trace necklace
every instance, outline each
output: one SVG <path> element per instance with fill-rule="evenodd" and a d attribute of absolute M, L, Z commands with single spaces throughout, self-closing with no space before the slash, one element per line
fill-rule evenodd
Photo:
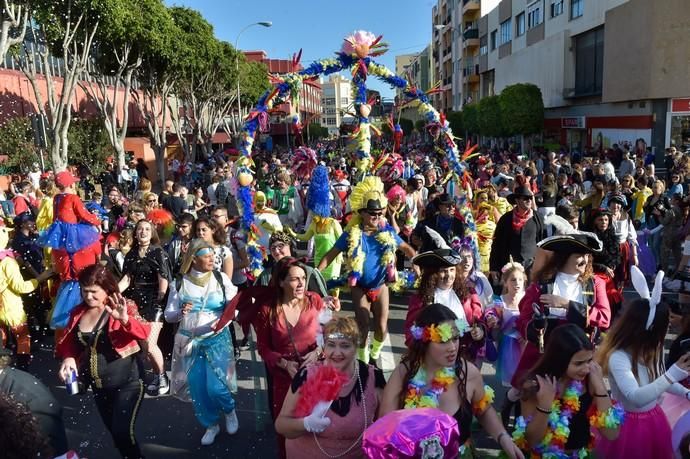
<path fill-rule="evenodd" d="M 570 423 L 573 415 L 580 411 L 580 397 L 584 392 L 584 384 L 579 381 L 572 381 L 565 390 L 561 399 L 556 398 L 553 402 L 547 424 L 547 430 L 542 441 L 531 449 L 525 436 L 527 426 L 531 418 L 526 419 L 521 416 L 516 420 L 516 428 L 512 435 L 516 445 L 523 450 L 531 450 L 540 457 L 550 457 L 557 459 L 588 457 L 588 450 L 583 448 L 570 454 L 565 453 L 565 448 L 570 432 Z"/>
<path fill-rule="evenodd" d="M 352 449 L 361 444 L 363 434 L 366 429 L 368 424 L 368 420 L 366 406 L 366 399 L 359 372 L 359 365 L 357 361 L 355 361 L 355 371 L 353 379 L 356 377 L 359 387 L 361 395 L 362 405 L 364 420 L 364 426 L 362 431 L 354 443 L 342 452 L 334 455 L 324 450 L 318 439 L 316 433 L 313 433 L 314 439 L 320 451 L 326 456 L 333 459 L 341 457 L 349 453 Z"/>
<path fill-rule="evenodd" d="M 427 386 L 427 375 L 425 370 L 420 367 L 416 374 L 408 384 L 404 405 L 404 409 L 415 408 L 424 408 L 428 407 L 435 408 L 439 407 L 439 397 L 448 387 L 454 383 L 456 379 L 455 370 L 451 367 L 442 368 L 436 371 L 428 389 L 423 394 L 422 389 Z"/>

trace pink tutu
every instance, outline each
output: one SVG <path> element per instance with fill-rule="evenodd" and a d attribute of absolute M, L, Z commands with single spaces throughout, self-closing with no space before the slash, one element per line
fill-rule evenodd
<path fill-rule="evenodd" d="M 663 399 L 660 405 L 668 420 L 671 429 L 673 429 L 680 417 L 690 410 L 690 401 L 684 397 L 678 396 L 668 392 L 664 394 Z"/>
<path fill-rule="evenodd" d="M 674 459 L 671 441 L 671 429 L 662 408 L 657 404 L 651 410 L 644 412 L 625 412 L 625 418 L 618 435 L 617 439 L 612 441 L 607 439 L 595 430 L 596 440 L 595 445 L 596 457 L 610 459 Z"/>

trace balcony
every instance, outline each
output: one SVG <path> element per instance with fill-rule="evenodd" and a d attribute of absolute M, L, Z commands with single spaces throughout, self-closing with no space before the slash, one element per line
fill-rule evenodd
<path fill-rule="evenodd" d="M 481 8 L 479 0 L 463 0 L 463 4 L 462 11 L 463 16 L 469 14 L 473 14 L 479 12 Z"/>
<path fill-rule="evenodd" d="M 480 43 L 479 38 L 479 28 L 472 28 L 466 30 L 463 35 L 464 40 L 462 45 L 466 48 L 475 48 L 479 47 Z"/>
<path fill-rule="evenodd" d="M 479 65 L 471 65 L 463 68 L 463 84 L 472 84 L 479 83 L 480 79 L 479 72 Z"/>

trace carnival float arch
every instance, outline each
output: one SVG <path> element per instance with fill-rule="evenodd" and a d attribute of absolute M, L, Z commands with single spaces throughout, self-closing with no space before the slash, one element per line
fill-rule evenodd
<path fill-rule="evenodd" d="M 261 264 L 266 250 L 256 244 L 256 233 L 254 229 L 254 209 L 252 185 L 254 179 L 252 151 L 256 134 L 267 126 L 269 114 L 274 104 L 289 98 L 293 105 L 299 108 L 299 94 L 303 82 L 346 70 L 350 70 L 352 77 L 351 88 L 357 120 L 357 127 L 351 138 L 351 150 L 355 154 L 357 168 L 365 175 L 373 175 L 373 158 L 371 154 L 371 138 L 372 126 L 369 119 L 371 108 L 366 95 L 366 79 L 371 75 L 397 89 L 401 89 L 407 107 L 416 107 L 426 122 L 426 126 L 444 151 L 452 171 L 461 178 L 466 170 L 465 160 L 473 156 L 474 148 L 469 148 L 460 156 L 456 142 L 447 120 L 430 104 L 429 95 L 435 91 L 424 92 L 408 81 L 374 60 L 388 51 L 388 45 L 382 41 L 383 35 L 376 36 L 371 32 L 359 30 L 346 37 L 340 51 L 336 52 L 336 57 L 315 61 L 299 71 L 279 76 L 271 76 L 272 88 L 263 94 L 244 122 L 240 137 L 240 156 L 235 163 L 236 193 L 243 229 L 249 234 L 247 247 L 250 263 L 249 269 L 254 276 L 258 275 L 263 268 Z M 299 64 L 300 52 L 293 60 L 294 67 Z M 394 128 L 399 132 L 399 125 Z"/>

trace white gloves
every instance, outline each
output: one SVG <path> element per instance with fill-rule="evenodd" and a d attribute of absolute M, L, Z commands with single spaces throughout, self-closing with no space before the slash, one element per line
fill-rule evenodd
<path fill-rule="evenodd" d="M 311 414 L 303 418 L 303 424 L 306 431 L 314 433 L 321 433 L 331 424 L 331 420 L 325 416 L 332 402 L 323 401 L 316 404 Z"/>

